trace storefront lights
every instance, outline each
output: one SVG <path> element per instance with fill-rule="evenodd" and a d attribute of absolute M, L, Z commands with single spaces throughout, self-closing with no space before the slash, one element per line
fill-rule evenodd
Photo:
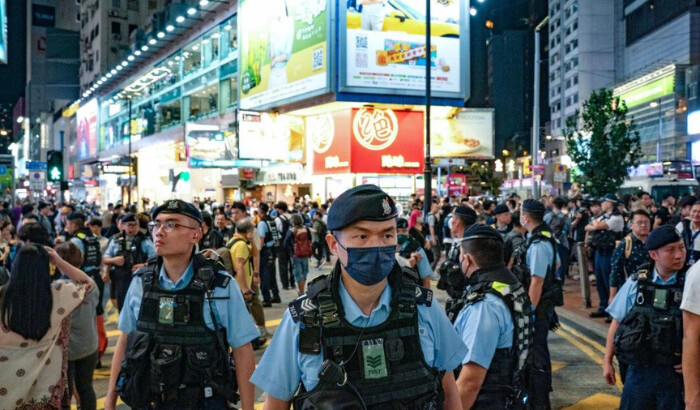
<path fill-rule="evenodd" d="M 185 21 L 185 17 L 183 16 L 179 16 L 176 18 L 176 22 L 181 23 Z"/>
<path fill-rule="evenodd" d="M 149 41 L 150 46 L 151 45 L 155 45 L 157 42 L 157 40 L 153 38 L 152 37 Z"/>
<path fill-rule="evenodd" d="M 120 65 L 116 67 L 117 72 L 118 71 L 122 70 L 122 66 Z"/>
<path fill-rule="evenodd" d="M 141 47 L 141 51 L 145 52 L 146 51 L 150 48 L 146 45 L 144 45 Z"/>
<path fill-rule="evenodd" d="M 188 9 L 187 12 L 188 15 L 193 15 L 197 12 L 196 8 L 192 7 Z"/>
<path fill-rule="evenodd" d="M 171 24 L 170 24 L 166 26 L 166 30 L 167 32 L 171 32 L 173 31 L 175 27 Z"/>
<path fill-rule="evenodd" d="M 162 32 L 158 32 L 157 35 L 158 38 L 163 38 L 165 35 L 165 33 L 161 31 Z"/>
<path fill-rule="evenodd" d="M 121 65 L 123 67 L 125 67 L 129 64 L 128 61 L 127 62 L 126 60 L 122 62 Z"/>
<path fill-rule="evenodd" d="M 228 24 L 224 26 L 224 30 L 229 31 L 233 28 L 232 27 L 231 24 Z"/>
<path fill-rule="evenodd" d="M 139 50 L 136 50 L 134 53 L 135 56 L 139 56 L 143 53 Z"/>
<path fill-rule="evenodd" d="M 202 7 L 206 7 L 204 6 L 208 5 L 209 1 L 207 0 L 200 0 L 199 5 Z"/>

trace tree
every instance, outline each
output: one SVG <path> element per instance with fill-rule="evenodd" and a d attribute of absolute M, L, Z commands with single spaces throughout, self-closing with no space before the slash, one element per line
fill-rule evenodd
<path fill-rule="evenodd" d="M 601 89 L 593 92 L 588 100 L 583 103 L 583 112 L 577 110 L 575 115 L 567 120 L 563 134 L 566 141 L 568 153 L 571 159 L 579 168 L 580 174 L 575 178 L 587 193 L 597 196 L 616 192 L 628 175 L 628 168 L 639 164 L 642 154 L 640 138 L 635 121 L 627 118 L 627 105 L 613 94 L 611 90 Z"/>

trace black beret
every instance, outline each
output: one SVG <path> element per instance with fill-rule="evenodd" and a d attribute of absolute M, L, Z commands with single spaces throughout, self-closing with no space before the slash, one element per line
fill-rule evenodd
<path fill-rule="evenodd" d="M 161 213 L 170 214 L 181 214 L 194 219 L 201 224 L 203 220 L 202 214 L 198 208 L 191 203 L 176 199 L 167 201 L 153 210 L 150 218 L 153 220 Z"/>
<path fill-rule="evenodd" d="M 503 238 L 500 233 L 493 228 L 487 225 L 475 224 L 464 230 L 462 241 L 465 241 L 477 239 L 491 239 L 503 243 Z"/>
<path fill-rule="evenodd" d="M 543 214 L 547 211 L 546 210 L 543 204 L 538 201 L 534 199 L 528 199 L 523 202 L 523 210 L 527 212 L 539 214 Z"/>
<path fill-rule="evenodd" d="M 496 206 L 493 212 L 493 215 L 497 215 L 507 213 L 510 211 L 508 207 L 504 204 L 503 203 Z"/>
<path fill-rule="evenodd" d="M 76 211 L 71 213 L 66 216 L 66 220 L 69 221 L 75 220 L 77 219 L 86 220 L 86 216 L 83 213 L 79 212 Z"/>
<path fill-rule="evenodd" d="M 664 225 L 659 227 L 652 230 L 647 239 L 645 246 L 648 251 L 655 250 L 668 244 L 677 242 L 682 241 L 682 238 L 677 230 L 674 226 L 670 225 Z"/>
<path fill-rule="evenodd" d="M 475 211 L 471 207 L 464 205 L 460 205 L 455 208 L 454 214 L 459 217 L 463 218 L 468 224 L 472 224 L 476 222 L 477 216 Z"/>
<path fill-rule="evenodd" d="M 604 201 L 607 201 L 616 203 L 618 202 L 618 198 L 613 194 L 606 194 L 603 198 Z"/>
<path fill-rule="evenodd" d="M 396 218 L 397 213 L 394 201 L 388 194 L 375 185 L 365 184 L 349 189 L 336 198 L 328 213 L 327 228 L 330 230 L 339 230 L 358 221 L 364 220 L 375 221 L 386 221 Z"/>
<path fill-rule="evenodd" d="M 120 220 L 122 223 L 133 222 L 138 222 L 134 214 L 132 213 L 127 213 L 122 216 L 121 216 Z"/>
<path fill-rule="evenodd" d="M 408 228 L 408 220 L 407 220 L 404 218 L 397 218 L 397 228 L 399 229 Z"/>

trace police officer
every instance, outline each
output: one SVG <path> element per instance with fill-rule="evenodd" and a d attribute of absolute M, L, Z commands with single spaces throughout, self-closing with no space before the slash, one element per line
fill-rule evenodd
<path fill-rule="evenodd" d="M 83 263 L 80 268 L 84 272 L 94 280 L 98 288 L 99 294 L 99 301 L 96 308 L 96 315 L 99 316 L 103 315 L 104 311 L 102 304 L 104 289 L 104 282 L 100 274 L 101 256 L 101 249 L 99 239 L 93 235 L 90 229 L 85 226 L 86 216 L 79 212 L 72 212 L 66 216 L 66 223 L 64 227 L 67 240 L 71 241 L 80 249 L 83 256 Z"/>
<path fill-rule="evenodd" d="M 408 221 L 404 218 L 397 218 L 397 261 L 404 266 L 408 266 L 416 270 L 421 280 L 422 286 L 429 289 L 430 287 L 430 277 L 432 274 L 432 270 L 426 254 L 419 243 L 408 233 Z"/>
<path fill-rule="evenodd" d="M 534 339 L 532 355 L 532 369 L 530 377 L 530 388 L 532 409 L 550 409 L 549 393 L 551 389 L 551 361 L 547 342 L 548 332 L 550 327 L 554 328 L 557 324 L 554 307 L 560 304 L 561 288 L 558 284 L 555 273 L 558 262 L 558 257 L 556 251 L 556 244 L 550 229 L 543 221 L 545 210 L 544 205 L 535 199 L 526 199 L 523 204 L 519 222 L 528 232 L 526 245 L 525 262 L 529 276 L 521 279 L 528 289 L 530 299 L 536 310 L 536 318 L 534 328 Z M 529 284 L 524 283 L 529 280 Z"/>
<path fill-rule="evenodd" d="M 276 253 L 280 243 L 280 235 L 275 222 L 269 215 L 269 206 L 264 202 L 259 205 L 259 211 L 261 215 L 261 220 L 257 226 L 258 233 L 261 239 L 260 256 L 259 266 L 260 272 L 260 289 L 262 293 L 264 307 L 271 307 L 273 303 L 281 303 L 277 284 L 275 267 Z"/>
<path fill-rule="evenodd" d="M 439 306 L 432 299 L 432 292 L 416 285 L 416 274 L 401 268 L 395 261 L 396 235 L 396 210 L 394 201 L 375 185 L 361 185 L 344 192 L 334 202 L 328 214 L 328 241 L 331 252 L 338 256 L 338 262 L 330 275 L 319 277 L 310 283 L 306 294 L 290 304 L 272 341 L 250 380 L 267 393 L 265 409 L 288 409 L 292 400 L 296 409 L 330 409 L 334 408 L 353 409 L 395 408 L 410 409 L 452 409 L 460 407 L 452 370 L 460 365 L 460 359 L 466 355 L 466 349 Z"/>
<path fill-rule="evenodd" d="M 446 253 L 446 259 L 439 266 L 437 272 L 440 278 L 437 285 L 438 289 L 445 290 L 451 298 L 446 302 L 446 307 L 452 306 L 453 301 L 459 298 L 463 294 L 465 283 L 464 278 L 460 268 L 460 241 L 466 229 L 476 223 L 477 215 L 475 211 L 468 206 L 462 205 L 455 208 L 451 222 L 451 232 L 453 240 L 451 246 Z"/>
<path fill-rule="evenodd" d="M 681 358 L 682 336 L 682 315 L 680 307 L 686 270 L 685 261 L 686 250 L 682 238 L 673 226 L 665 225 L 653 230 L 645 243 L 653 263 L 639 268 L 623 285 L 607 310 L 613 319 L 608 331 L 603 375 L 607 384 L 614 385 L 616 381 L 612 360 L 613 353 L 629 364 L 620 405 L 620 409 L 662 409 L 671 410 L 684 408 Z"/>
<path fill-rule="evenodd" d="M 120 217 L 120 221 L 123 231 L 112 238 L 102 259 L 103 263 L 112 267 L 110 273 L 110 277 L 113 284 L 113 290 L 112 297 L 116 298 L 119 311 L 123 308 L 125 298 L 131 282 L 133 273 L 137 270 L 145 266 L 147 261 L 156 256 L 155 248 L 151 239 L 143 235 L 139 231 L 139 225 L 135 215 L 131 213 L 127 213 Z"/>
<path fill-rule="evenodd" d="M 617 210 L 617 198 L 612 194 L 606 194 L 601 205 L 603 213 L 592 221 L 585 229 L 591 235 L 590 242 L 594 247 L 594 271 L 596 278 L 596 287 L 599 298 L 599 306 L 597 312 L 592 312 L 588 315 L 593 318 L 601 318 L 607 316 L 606 309 L 610 296 L 610 281 L 611 259 L 615 246 L 616 240 L 621 238 L 624 228 L 624 221 L 621 214 Z"/>
<path fill-rule="evenodd" d="M 467 229 L 461 243 L 461 269 L 470 282 L 464 294 L 463 307 L 457 316 L 454 326 L 467 347 L 468 353 L 463 359 L 457 385 L 464 409 L 510 409 L 509 403 L 526 404 L 527 398 L 519 371 L 523 370 L 532 342 L 534 311 L 526 291 L 522 285 L 503 263 L 503 236 L 493 228 L 476 224 Z"/>
<path fill-rule="evenodd" d="M 496 222 L 494 227 L 501 235 L 504 239 L 508 233 L 513 229 L 512 220 L 512 216 L 507 206 L 503 203 L 498 205 L 494 209 L 493 214 Z"/>
<path fill-rule="evenodd" d="M 227 409 L 229 402 L 237 402 L 235 387 L 237 383 L 243 409 L 254 409 L 254 386 L 248 381 L 255 365 L 251 341 L 259 335 L 248 313 L 238 284 L 218 265 L 193 251 L 201 238 L 202 215 L 194 205 L 180 200 L 170 200 L 153 210 L 149 226 L 154 240 L 157 257 L 149 261 L 148 265 L 135 273 L 119 318 L 120 335 L 114 352 L 109 389 L 105 402 L 105 409 L 114 409 L 118 390 L 121 398 L 133 408 L 182 409 Z M 234 372 L 230 351 L 235 365 Z"/>

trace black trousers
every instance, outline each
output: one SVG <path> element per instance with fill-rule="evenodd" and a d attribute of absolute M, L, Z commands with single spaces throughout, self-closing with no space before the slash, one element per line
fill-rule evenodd
<path fill-rule="evenodd" d="M 550 410 L 551 406 L 549 394 L 552 390 L 551 383 L 552 377 L 550 353 L 548 347 L 547 341 L 549 329 L 549 325 L 547 320 L 541 320 L 538 318 L 534 325 L 534 336 L 532 356 L 532 367 L 529 379 L 530 384 L 529 388 L 531 408 L 534 410 Z"/>
<path fill-rule="evenodd" d="M 293 270 L 291 267 L 291 259 L 289 254 L 287 250 L 281 247 L 278 252 L 278 267 L 280 278 L 283 288 L 295 287 L 295 283 L 293 275 Z"/>
<path fill-rule="evenodd" d="M 68 377 L 68 392 L 69 396 L 68 401 L 72 396 L 74 386 L 80 400 L 80 406 L 81 410 L 96 410 L 96 395 L 93 386 L 93 375 L 97 361 L 98 353 L 96 350 L 94 353 L 84 358 L 73 361 L 68 361 L 67 375 Z"/>

